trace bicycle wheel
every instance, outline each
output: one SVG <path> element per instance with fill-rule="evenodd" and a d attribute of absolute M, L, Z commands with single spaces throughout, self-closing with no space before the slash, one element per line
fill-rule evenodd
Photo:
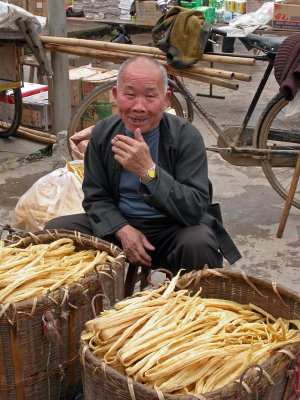
<path fill-rule="evenodd" d="M 258 123 L 257 138 L 257 147 L 263 149 L 293 150 L 300 151 L 300 129 L 299 116 L 286 116 L 288 102 L 283 97 L 279 92 L 267 105 Z M 270 154 L 262 160 L 262 168 L 268 181 L 278 194 L 284 199 L 286 199 L 289 191 L 297 159 L 297 154 L 292 154 L 288 155 L 280 154 L 272 155 Z M 292 205 L 300 209 L 300 184 L 298 184 Z"/>
<path fill-rule="evenodd" d="M 96 88 L 87 96 L 83 99 L 71 120 L 68 128 L 67 137 L 68 147 L 71 157 L 73 157 L 70 141 L 70 138 L 76 133 L 82 130 L 93 126 L 102 119 L 117 112 L 117 108 L 113 98 L 111 90 L 116 84 L 116 80 L 113 80 L 102 85 Z M 169 105 L 166 111 L 173 113 L 184 118 L 184 114 L 180 102 L 173 93 L 170 98 Z"/>
<path fill-rule="evenodd" d="M 172 98 L 176 98 L 177 102 L 181 103 L 180 104 L 181 110 L 182 108 L 184 118 L 188 120 L 190 122 L 192 122 L 194 118 L 194 112 L 193 105 L 191 101 L 181 89 L 181 86 L 184 86 L 184 84 L 180 82 L 180 84 L 179 84 L 171 78 L 168 79 L 169 87 L 170 91 L 171 90 L 173 95 Z"/>
<path fill-rule="evenodd" d="M 22 102 L 21 89 L 17 87 L 16 89 L 0 91 L 0 138 L 6 138 L 10 136 L 16 132 L 21 122 L 22 114 Z"/>

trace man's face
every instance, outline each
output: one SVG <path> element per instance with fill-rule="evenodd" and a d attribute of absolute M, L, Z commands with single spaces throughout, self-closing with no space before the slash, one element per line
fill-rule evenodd
<path fill-rule="evenodd" d="M 170 96 L 169 90 L 165 95 L 162 77 L 158 69 L 149 63 L 144 61 L 140 61 L 127 66 L 122 73 L 118 88 L 113 86 L 113 94 L 115 98 L 119 113 L 125 125 L 129 131 L 133 132 L 139 127 L 142 133 L 147 132 L 154 129 L 158 126 L 164 111 L 165 106 Z"/>

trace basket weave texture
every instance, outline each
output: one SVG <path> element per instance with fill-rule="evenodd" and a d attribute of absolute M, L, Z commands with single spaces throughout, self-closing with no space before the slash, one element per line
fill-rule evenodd
<path fill-rule="evenodd" d="M 221 389 L 201 395 L 174 395 L 151 389 L 119 373 L 94 356 L 87 346 L 82 341 L 80 352 L 85 400 L 196 400 L 289 400 L 293 391 L 295 373 L 287 373 L 294 367 L 296 356 L 299 356 L 299 344 L 290 345 L 285 347 L 282 352 L 278 352 L 266 362 L 259 366 L 252 366 L 243 372 L 239 380 Z M 232 300 L 242 304 L 252 303 L 270 313 L 276 318 L 295 319 L 300 319 L 300 296 L 274 284 L 251 276 L 246 276 L 239 272 L 220 269 L 213 270 L 193 271 L 182 276 L 178 282 L 177 289 L 188 289 L 195 293 L 202 287 L 201 297 L 214 298 Z"/>
<path fill-rule="evenodd" d="M 125 260 L 121 257 L 119 262 L 109 263 L 67 287 L 60 288 L 51 293 L 39 298 L 35 301 L 31 299 L 11 305 L 5 312 L 0 304 L 0 400 L 7 400 L 34 400 L 71 399 L 82 389 L 79 357 L 80 335 L 84 328 L 84 323 L 95 316 L 93 310 L 98 314 L 103 307 L 102 303 L 108 300 L 111 305 L 123 298 Z M 7 239 L 6 244 L 19 242 L 19 247 L 26 247 L 31 244 L 49 243 L 62 238 L 69 238 L 73 240 L 76 250 L 95 249 L 106 251 L 115 258 L 121 254 L 121 250 L 107 242 L 97 238 L 71 231 L 61 230 L 49 230 L 21 236 L 13 235 Z M 51 329 L 55 323 L 57 330 Z M 58 336 L 53 334 L 58 331 Z"/>

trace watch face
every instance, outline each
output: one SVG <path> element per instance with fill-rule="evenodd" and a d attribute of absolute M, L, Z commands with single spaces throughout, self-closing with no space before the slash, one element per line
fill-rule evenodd
<path fill-rule="evenodd" d="M 148 170 L 148 176 L 151 180 L 152 179 L 156 178 L 156 171 L 155 169 L 152 169 Z"/>

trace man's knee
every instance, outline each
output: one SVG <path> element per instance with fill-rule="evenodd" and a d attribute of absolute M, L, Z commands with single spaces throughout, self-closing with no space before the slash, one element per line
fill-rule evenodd
<path fill-rule="evenodd" d="M 212 268 L 221 267 L 223 266 L 223 257 L 219 250 L 219 243 L 212 229 L 203 223 L 199 225 L 185 228 L 181 230 L 177 237 L 177 241 L 173 256 L 176 263 L 180 262 L 183 267 L 189 270 L 202 268 L 206 265 Z"/>
<path fill-rule="evenodd" d="M 92 235 L 92 229 L 87 216 L 85 213 L 81 213 L 83 214 L 75 214 L 64 216 L 59 217 L 52 219 L 46 223 L 45 228 L 46 229 L 64 229 L 81 232 L 87 234 Z"/>

